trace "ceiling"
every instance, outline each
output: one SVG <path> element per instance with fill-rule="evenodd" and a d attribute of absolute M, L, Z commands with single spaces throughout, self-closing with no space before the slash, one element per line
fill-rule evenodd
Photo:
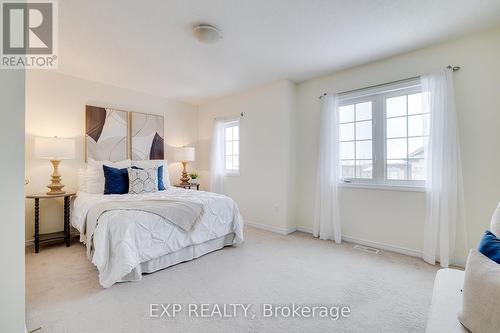
<path fill-rule="evenodd" d="M 66 74 L 181 101 L 199 104 L 210 99 L 279 79 L 288 79 L 298 82 L 326 73 L 372 61 L 491 27 L 500 23 L 500 0 L 287 0 L 91 0 L 59 0 L 59 70 Z M 191 36 L 191 27 L 197 23 L 209 23 L 217 26 L 223 31 L 224 38 L 216 44 L 202 44 Z"/>

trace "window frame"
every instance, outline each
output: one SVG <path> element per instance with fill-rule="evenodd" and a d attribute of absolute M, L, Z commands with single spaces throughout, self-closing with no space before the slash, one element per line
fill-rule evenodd
<path fill-rule="evenodd" d="M 224 122 L 222 130 L 223 142 L 223 157 L 224 175 L 229 176 L 239 176 L 241 167 L 240 162 L 241 151 L 240 150 L 241 135 L 240 130 L 241 128 L 239 118 L 234 120 L 229 120 Z M 238 169 L 226 169 L 226 157 L 228 156 L 226 153 L 226 129 L 230 127 L 235 127 L 236 125 L 238 128 L 238 140 L 231 140 L 231 142 L 238 141 Z M 233 153 L 229 156 L 235 156 Z"/>
<path fill-rule="evenodd" d="M 342 178 L 341 183 L 344 187 L 364 188 L 398 190 L 413 191 L 425 191 L 425 180 L 395 180 L 387 178 L 387 118 L 386 99 L 393 97 L 421 93 L 421 84 L 419 79 L 412 79 L 392 84 L 386 84 L 372 88 L 359 90 L 344 94 L 340 94 L 338 107 L 372 101 L 372 160 L 373 170 L 371 179 L 353 178 Z M 408 112 L 405 116 L 407 124 L 407 129 L 406 138 L 408 138 Z M 337 129 L 340 133 L 340 120 L 337 125 Z M 339 136 L 339 149 L 340 147 L 340 134 Z M 409 163 L 406 170 L 409 171 Z M 404 160 L 408 160 L 408 155 Z"/>
<path fill-rule="evenodd" d="M 425 187 L 425 180 L 396 180 L 387 178 L 387 115 L 386 100 L 389 98 L 401 96 L 405 95 L 407 96 L 412 94 L 421 93 L 421 86 L 417 87 L 411 87 L 407 88 L 381 95 L 383 105 L 382 109 L 383 135 L 382 140 L 383 150 L 383 180 L 387 185 L 398 186 Z M 407 104 L 407 111 L 406 115 L 399 117 L 405 117 L 407 129 L 406 130 L 406 139 L 412 138 L 412 136 L 409 136 L 408 117 L 408 101 Z M 410 172 L 410 167 L 409 162 L 406 167 L 407 168 L 406 173 Z M 404 159 L 408 161 L 408 142 L 407 145 L 407 157 Z M 396 117 L 390 117 L 393 118 L 398 118 Z M 422 111 L 422 115 L 424 114 Z M 425 142 L 424 145 L 425 148 Z M 425 162 L 425 156 L 424 159 Z"/>
<path fill-rule="evenodd" d="M 374 103 L 372 98 L 369 98 L 372 96 L 361 96 L 359 97 L 348 98 L 348 103 L 344 104 L 342 99 L 339 100 L 339 108 L 343 106 L 354 104 L 359 104 L 367 102 L 372 102 L 371 118 L 372 126 L 372 135 L 371 139 L 372 143 L 372 168 L 375 164 L 375 156 L 374 152 L 375 146 L 375 139 L 374 130 L 375 126 L 374 111 Z M 343 179 L 344 183 L 350 184 L 354 183 L 368 185 L 373 183 L 374 175 L 372 170 L 372 179 L 362 178 L 356 178 L 356 165 L 355 167 L 355 178 L 349 178 L 350 182 Z M 356 157 L 356 141 L 366 141 L 370 139 L 360 140 L 356 140 L 356 133 L 352 142 L 354 142 L 354 158 L 355 164 L 358 159 Z M 351 122 L 341 123 L 344 124 L 353 123 L 355 134 L 356 132 L 356 110 L 354 110 L 354 120 Z M 338 126 L 339 134 L 339 153 L 340 151 L 340 120 Z M 362 160 L 368 160 L 366 159 L 359 159 Z M 349 142 L 348 140 L 343 142 Z M 363 121 L 368 121 L 367 119 Z"/>

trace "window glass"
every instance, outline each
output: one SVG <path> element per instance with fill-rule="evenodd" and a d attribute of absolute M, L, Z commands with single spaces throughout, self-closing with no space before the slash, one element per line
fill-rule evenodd
<path fill-rule="evenodd" d="M 355 92 L 349 95 L 341 97 L 339 111 L 339 134 L 341 167 L 342 177 L 345 181 L 354 182 L 381 184 L 414 185 L 423 186 L 426 176 L 425 146 L 428 138 L 430 123 L 430 115 L 424 112 L 422 105 L 422 97 L 419 81 L 409 81 L 407 86 L 400 83 L 387 86 L 387 89 L 378 89 L 368 96 Z"/>
<path fill-rule="evenodd" d="M 407 96 L 408 100 L 408 113 L 409 115 L 422 113 L 422 94 L 420 93 L 415 93 L 417 94 L 412 94 Z"/>
<path fill-rule="evenodd" d="M 339 121 L 340 123 L 353 122 L 354 120 L 354 105 L 349 105 L 345 106 L 339 107 Z"/>
<path fill-rule="evenodd" d="M 399 96 L 397 97 L 387 98 L 386 101 L 386 115 L 388 118 L 391 117 L 401 116 L 406 115 L 406 96 Z"/>
<path fill-rule="evenodd" d="M 230 122 L 225 125 L 224 131 L 224 145 L 225 167 L 226 171 L 235 172 L 239 170 L 239 124 L 236 122 Z"/>
<path fill-rule="evenodd" d="M 425 145 L 424 145 L 428 132 L 429 115 L 424 113 L 422 107 L 422 93 L 404 94 L 400 96 L 392 97 L 387 97 L 385 100 L 386 127 L 385 131 L 386 137 L 386 177 L 388 180 L 419 181 L 425 180 L 426 175 L 425 168 Z"/>
<path fill-rule="evenodd" d="M 356 121 L 367 120 L 371 120 L 372 118 L 372 103 L 370 102 L 364 102 L 366 103 L 362 103 L 356 104 Z"/>
<path fill-rule="evenodd" d="M 386 132 L 387 138 L 395 138 L 406 137 L 407 135 L 407 128 L 406 117 L 402 116 L 404 117 L 388 118 L 386 124 Z"/>
<path fill-rule="evenodd" d="M 363 101 L 363 102 L 346 105 L 339 107 L 339 122 L 340 154 L 342 169 L 342 177 L 345 179 L 357 178 L 358 179 L 372 179 L 373 175 L 373 153 L 372 151 L 373 139 L 372 101 Z"/>

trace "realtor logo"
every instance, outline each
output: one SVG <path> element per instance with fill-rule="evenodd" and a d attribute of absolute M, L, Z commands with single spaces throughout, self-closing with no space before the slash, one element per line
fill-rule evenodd
<path fill-rule="evenodd" d="M 2 2 L 2 44 L 1 67 L 4 68 L 26 69 L 33 68 L 49 68 L 53 69 L 57 68 L 57 3 L 52 0 L 44 1 L 6 1 Z"/>

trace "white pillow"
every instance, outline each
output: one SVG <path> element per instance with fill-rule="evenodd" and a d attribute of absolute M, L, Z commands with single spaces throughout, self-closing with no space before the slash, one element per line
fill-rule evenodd
<path fill-rule="evenodd" d="M 86 169 L 82 168 L 79 168 L 77 171 L 77 183 L 78 191 L 84 192 L 88 192 L 87 187 L 87 178 Z"/>
<path fill-rule="evenodd" d="M 499 332 L 500 324 L 500 265 L 480 253 L 476 250 L 472 249 L 469 254 L 466 267 L 463 291 L 463 307 L 462 312 L 458 317 L 459 320 L 466 328 L 475 333 L 495 333 Z"/>
<path fill-rule="evenodd" d="M 155 167 L 163 166 L 163 182 L 165 187 L 171 186 L 170 179 L 169 180 L 168 161 L 166 160 L 140 160 L 136 161 L 131 161 L 132 166 L 135 166 L 144 169 Z"/>
<path fill-rule="evenodd" d="M 104 192 L 104 182 L 102 181 L 100 173 L 97 168 L 87 168 L 85 172 L 85 177 L 86 183 L 85 188 L 87 193 L 98 194 L 103 194 Z"/>
<path fill-rule="evenodd" d="M 103 165 L 109 166 L 115 168 L 119 168 L 119 169 L 131 167 L 131 160 L 125 160 L 116 162 L 106 161 L 96 161 L 89 158 L 87 165 L 86 178 L 86 189 L 88 193 L 100 194 L 104 193 L 105 177 L 104 179 Z"/>
<path fill-rule="evenodd" d="M 500 203 L 499 203 L 492 217 L 490 225 L 490 230 L 495 236 L 500 237 Z"/>
<path fill-rule="evenodd" d="M 129 182 L 129 194 L 137 194 L 157 192 L 158 190 L 158 171 L 157 167 L 152 167 L 154 168 L 138 169 L 128 168 Z"/>

